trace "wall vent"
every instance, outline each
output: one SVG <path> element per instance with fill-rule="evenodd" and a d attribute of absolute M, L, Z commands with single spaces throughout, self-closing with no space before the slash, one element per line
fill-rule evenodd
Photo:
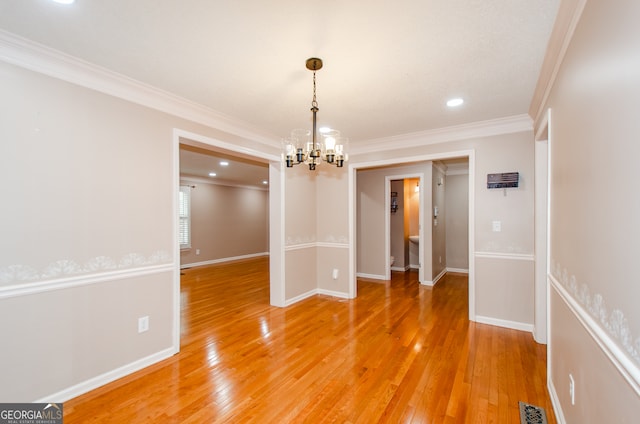
<path fill-rule="evenodd" d="M 519 172 L 508 172 L 506 173 L 501 173 L 487 174 L 487 189 L 508 188 L 517 188 L 519 184 Z"/>

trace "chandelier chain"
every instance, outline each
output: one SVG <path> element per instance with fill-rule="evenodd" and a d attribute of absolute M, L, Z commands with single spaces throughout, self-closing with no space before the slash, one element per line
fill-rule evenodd
<path fill-rule="evenodd" d="M 312 108 L 318 108 L 318 105 L 316 97 L 316 72 L 314 69 L 313 74 L 313 93 L 312 104 Z"/>

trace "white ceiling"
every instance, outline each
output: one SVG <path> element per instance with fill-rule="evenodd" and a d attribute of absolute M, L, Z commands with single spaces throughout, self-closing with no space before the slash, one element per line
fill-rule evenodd
<path fill-rule="evenodd" d="M 0 28 L 172 93 L 239 120 L 277 141 L 293 128 L 309 128 L 311 123 L 312 74 L 304 66 L 308 57 L 322 57 L 325 66 L 317 73 L 318 124 L 337 128 L 355 144 L 386 137 L 523 114 L 528 110 L 560 0 L 372 0 L 366 1 L 242 0 L 231 1 L 211 0 L 78 0 L 72 5 L 61 5 L 48 0 L 0 0 Z M 451 97 L 464 97 L 465 105 L 449 110 L 444 103 Z"/>
<path fill-rule="evenodd" d="M 187 145 L 182 145 L 180 149 L 180 173 L 183 179 L 192 181 L 227 185 L 266 188 L 269 186 L 262 183 L 268 181 L 268 165 L 235 156 Z M 210 172 L 214 172 L 217 176 L 213 177 L 208 176 Z M 222 161 L 229 163 L 226 167 L 221 165 Z"/>

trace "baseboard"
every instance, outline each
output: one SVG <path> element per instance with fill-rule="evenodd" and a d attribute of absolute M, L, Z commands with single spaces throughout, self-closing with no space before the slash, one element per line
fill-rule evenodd
<path fill-rule="evenodd" d="M 550 397 L 551 402 L 553 407 L 553 412 L 556 418 L 557 424 L 565 424 L 566 422 L 556 390 L 551 379 L 548 379 L 547 387 Z"/>
<path fill-rule="evenodd" d="M 447 269 L 445 267 L 433 280 L 433 285 L 437 284 L 438 281 L 447 273 Z"/>
<path fill-rule="evenodd" d="M 285 301 L 285 307 L 289 306 L 308 298 L 317 295 L 324 295 L 339 298 L 345 299 L 349 299 L 349 294 L 347 293 L 341 292 L 322 289 L 314 289 L 300 295 L 292 298 Z"/>
<path fill-rule="evenodd" d="M 484 324 L 494 325 L 495 326 L 524 331 L 532 333 L 533 331 L 533 324 L 530 324 L 518 322 L 499 319 L 495 318 L 487 317 L 476 315 L 476 322 Z"/>
<path fill-rule="evenodd" d="M 383 275 L 379 275 L 363 273 L 358 273 L 356 274 L 357 278 L 362 278 L 378 280 L 386 280 L 386 277 Z"/>
<path fill-rule="evenodd" d="M 58 392 L 34 401 L 36 403 L 62 403 L 76 397 L 121 378 L 166 359 L 178 353 L 178 349 L 171 347 L 136 361 L 103 374 L 97 376 Z"/>
<path fill-rule="evenodd" d="M 447 267 L 446 270 L 447 272 L 458 273 L 469 274 L 469 269 Z"/>
<path fill-rule="evenodd" d="M 343 299 L 347 299 L 349 298 L 349 294 L 347 293 L 341 292 L 322 289 L 317 289 L 317 294 L 329 296 Z"/>
<path fill-rule="evenodd" d="M 292 298 L 288 299 L 285 300 L 285 307 L 289 306 L 296 303 L 313 296 L 317 294 L 317 289 L 314 289 Z"/>
<path fill-rule="evenodd" d="M 405 272 L 411 269 L 410 268 L 409 266 L 404 266 L 406 267 L 390 267 L 391 271 L 404 272 Z"/>
<path fill-rule="evenodd" d="M 186 269 L 194 267 L 204 266 L 211 265 L 228 262 L 245 259 L 249 259 L 258 257 L 267 256 L 269 255 L 269 252 L 259 252 L 261 253 L 250 254 L 231 257 L 222 258 L 211 260 L 205 261 L 186 264 L 181 264 L 180 269 Z"/>

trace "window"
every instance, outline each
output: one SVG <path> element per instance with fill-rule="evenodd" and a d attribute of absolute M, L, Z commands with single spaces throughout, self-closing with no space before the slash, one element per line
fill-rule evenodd
<path fill-rule="evenodd" d="M 188 186 L 180 186 L 179 195 L 179 235 L 178 235 L 180 247 L 182 249 L 187 249 L 191 247 L 190 226 L 190 192 L 191 188 Z"/>

